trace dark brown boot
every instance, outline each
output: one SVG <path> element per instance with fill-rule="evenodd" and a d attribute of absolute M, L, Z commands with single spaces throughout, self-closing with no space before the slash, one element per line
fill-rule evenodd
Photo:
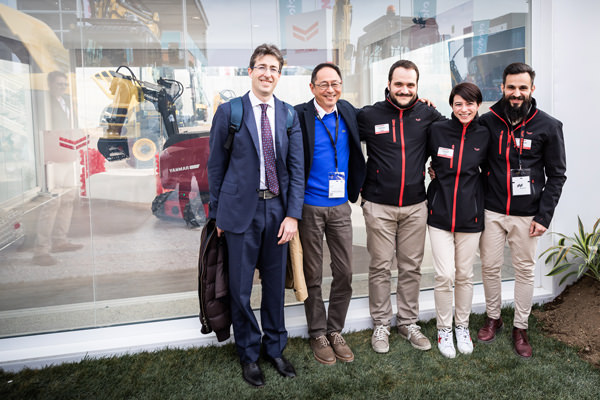
<path fill-rule="evenodd" d="M 478 341 L 484 343 L 489 343 L 493 342 L 496 338 L 496 334 L 502 330 L 503 326 L 503 322 L 501 318 L 496 319 L 492 319 L 487 317 L 483 327 L 479 330 L 478 335 Z"/>
<path fill-rule="evenodd" d="M 513 342 L 514 350 L 516 354 L 523 358 L 528 359 L 532 357 L 532 348 L 529 342 L 526 329 L 513 328 L 512 337 Z"/>

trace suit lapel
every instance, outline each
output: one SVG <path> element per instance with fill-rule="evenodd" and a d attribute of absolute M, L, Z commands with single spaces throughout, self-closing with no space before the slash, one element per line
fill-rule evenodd
<path fill-rule="evenodd" d="M 360 143 L 359 134 L 357 129 L 357 125 L 353 122 L 357 118 L 351 114 L 342 102 L 338 102 L 337 107 L 341 117 L 343 118 L 347 128 L 350 146 L 354 146 L 360 149 Z"/>
<path fill-rule="evenodd" d="M 255 119 L 254 112 L 251 102 L 250 102 L 248 93 L 242 97 L 243 108 L 244 110 L 244 116 L 243 120 L 247 130 L 249 131 L 252 140 L 255 147 L 256 153 L 260 160 L 260 154 L 259 139 L 258 137 L 259 133 L 257 130 L 257 124 Z"/>
<path fill-rule="evenodd" d="M 307 138 L 307 149 L 304 150 L 309 152 L 309 159 L 312 165 L 313 154 L 314 156 L 315 134 L 315 108 L 312 100 L 305 104 L 304 111 L 304 118 L 306 130 Z M 311 165 L 308 166 L 310 169 Z"/>

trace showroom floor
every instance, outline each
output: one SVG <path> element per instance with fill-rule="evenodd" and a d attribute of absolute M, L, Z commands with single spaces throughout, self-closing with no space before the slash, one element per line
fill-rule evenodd
<path fill-rule="evenodd" d="M 200 239 L 200 228 L 189 229 L 182 220 L 159 219 L 152 215 L 149 205 L 122 201 L 81 199 L 76 202 L 69 236 L 72 241 L 83 244 L 83 248 L 74 252 L 53 254 L 59 263 L 52 266 L 37 266 L 32 261 L 37 223 L 38 207 L 23 215 L 22 223 L 27 236 L 20 246 L 12 246 L 0 251 L 0 336 L 5 336 L 117 324 L 194 315 L 198 315 L 197 286 L 197 255 Z M 355 296 L 366 296 L 368 292 L 367 275 L 369 258 L 361 232 L 365 229 L 360 226 L 362 218 L 358 207 L 353 206 L 355 226 L 355 244 L 353 248 L 354 272 L 353 286 Z M 434 282 L 428 239 L 422 270 L 422 288 L 430 288 Z M 328 296 L 331 275 L 328 248 L 324 245 L 324 296 Z M 253 305 L 257 307 L 260 303 L 260 290 L 254 290 Z M 296 302 L 292 291 L 286 291 L 287 304 Z M 475 280 L 480 282 L 480 267 L 475 266 Z M 507 278 L 512 277 L 509 269 Z"/>

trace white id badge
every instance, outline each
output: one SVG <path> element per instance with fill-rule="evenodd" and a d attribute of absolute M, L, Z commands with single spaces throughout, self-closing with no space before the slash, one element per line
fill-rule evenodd
<path fill-rule="evenodd" d="M 440 146 L 438 149 L 438 151 L 437 156 L 440 157 L 452 159 L 454 150 L 453 148 L 445 148 Z"/>
<path fill-rule="evenodd" d="M 523 139 L 523 144 L 522 148 L 525 150 L 531 150 L 532 140 L 530 139 Z M 516 138 L 515 141 L 516 146 L 520 148 L 521 146 L 521 138 Z"/>
<path fill-rule="evenodd" d="M 330 172 L 329 175 L 329 198 L 341 198 L 345 197 L 345 187 L 346 189 L 345 180 L 345 172 Z"/>
<path fill-rule="evenodd" d="M 513 196 L 531 195 L 531 190 L 530 169 L 511 169 L 512 193 Z"/>
<path fill-rule="evenodd" d="M 382 134 L 389 133 L 389 124 L 382 124 L 378 125 L 375 125 L 374 130 L 376 135 L 377 134 Z"/>

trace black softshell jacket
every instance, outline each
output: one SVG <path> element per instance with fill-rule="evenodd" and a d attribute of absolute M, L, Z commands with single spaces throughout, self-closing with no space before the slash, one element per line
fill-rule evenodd
<path fill-rule="evenodd" d="M 545 227 L 549 226 L 566 180 L 566 156 L 561 122 L 536 107 L 535 99 L 533 99 L 532 107 L 526 119 L 513 129 L 504 115 L 500 101 L 493 105 L 488 113 L 482 115 L 480 122 L 487 127 L 490 133 L 490 144 L 488 152 L 489 169 L 486 179 L 487 187 L 485 201 L 485 208 L 491 211 L 508 215 L 523 216 L 534 216 L 534 220 Z M 522 169 L 530 169 L 531 194 L 514 196 L 512 192 L 511 169 L 519 169 L 519 157 Z"/>
<path fill-rule="evenodd" d="M 434 121 L 446 119 L 437 110 L 417 100 L 414 104 L 406 108 L 399 108 L 389 100 L 388 92 L 386 88 L 386 100 L 378 102 L 373 105 L 364 107 L 357 116 L 361 141 L 365 141 L 367 146 L 367 173 L 361 194 L 364 199 L 375 203 L 399 206 L 406 206 L 419 203 L 427 199 L 424 184 L 427 136 L 427 130 Z"/>
<path fill-rule="evenodd" d="M 483 180 L 480 168 L 486 161 L 489 139 L 489 133 L 487 128 L 479 123 L 479 118 L 475 117 L 468 125 L 464 126 L 453 114 L 451 120 L 433 123 L 429 131 L 428 150 L 436 176 L 427 188 L 428 212 L 428 225 L 451 232 L 481 232 L 484 228 L 484 203 Z"/>

